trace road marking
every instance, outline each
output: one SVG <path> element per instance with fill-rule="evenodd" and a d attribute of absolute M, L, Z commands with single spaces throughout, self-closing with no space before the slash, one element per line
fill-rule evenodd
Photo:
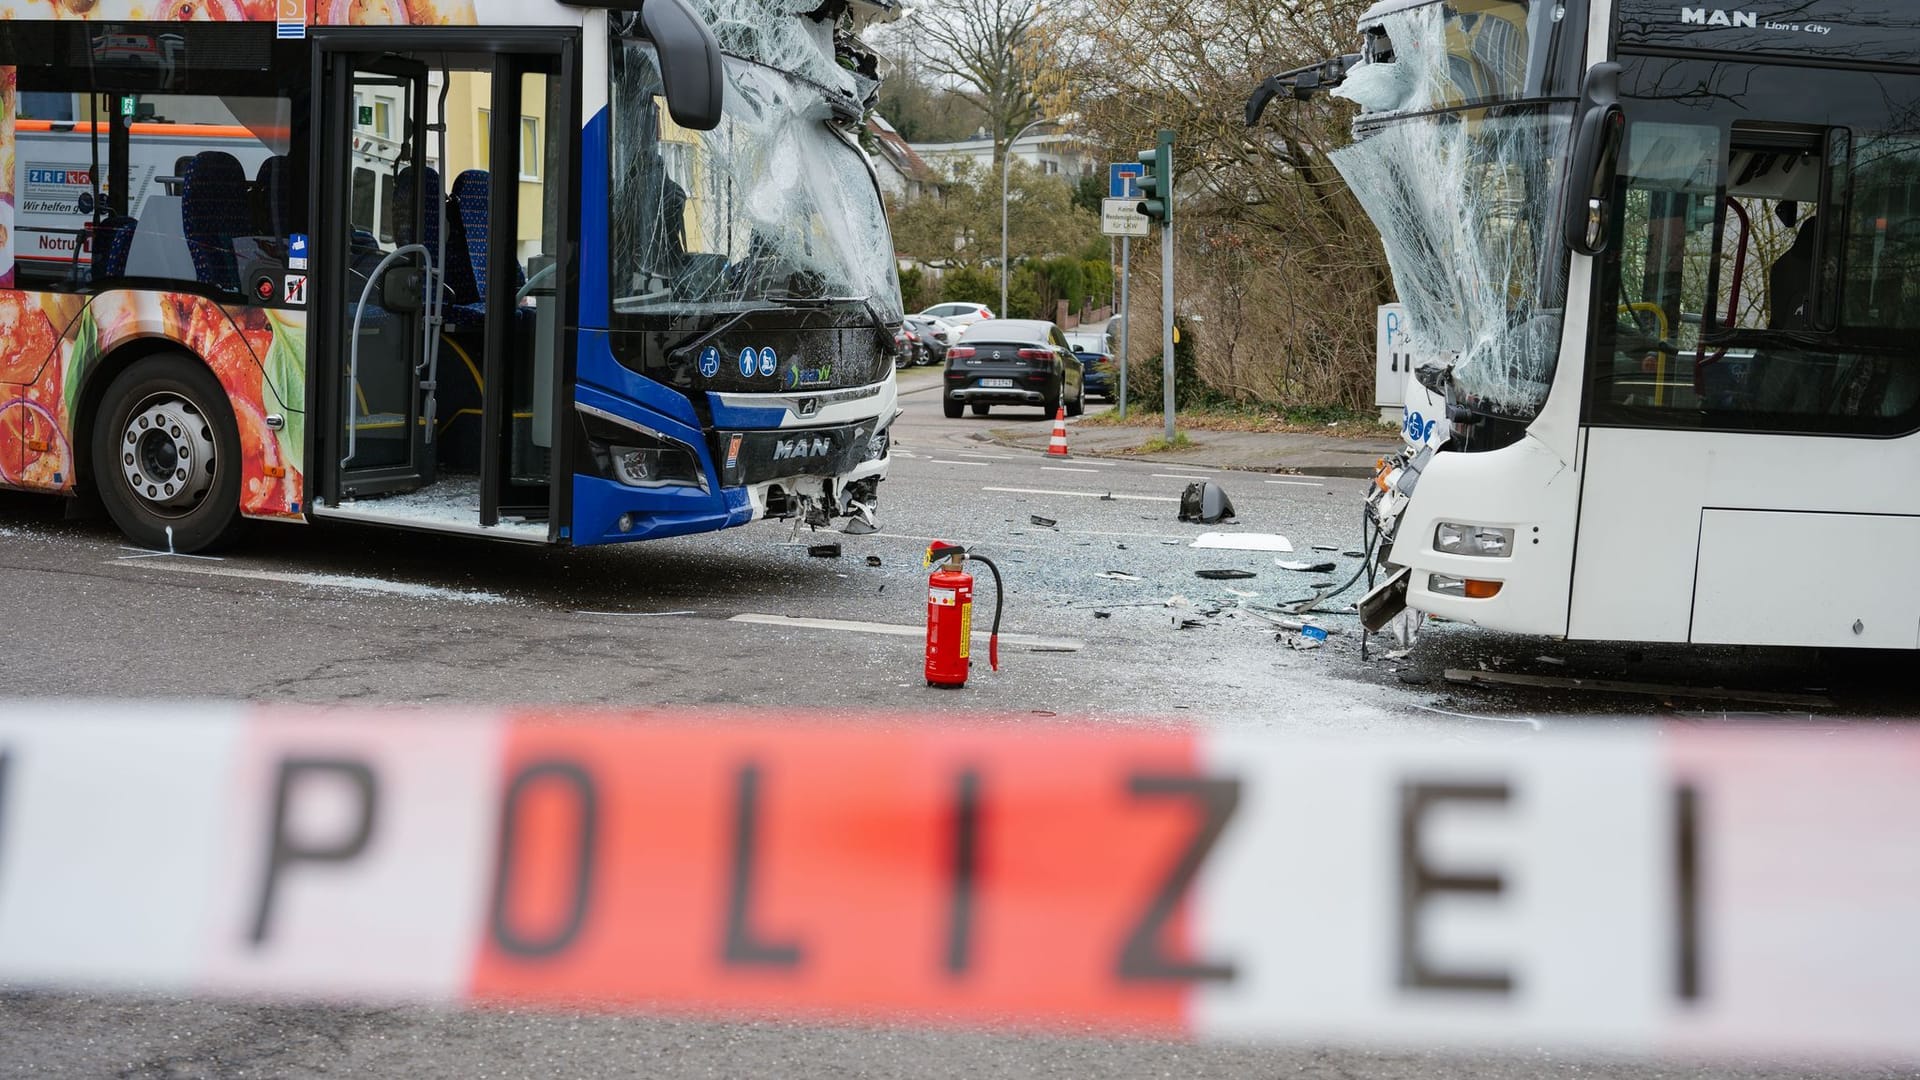
<path fill-rule="evenodd" d="M 923 637 L 927 629 L 921 625 L 905 625 L 846 620 L 824 619 L 756 613 L 745 613 L 730 617 L 729 622 L 808 629 L 832 630 L 902 637 Z M 1010 633 L 1001 633 L 1000 638 L 1004 644 L 1054 651 L 1078 651 L 1084 647 L 1084 641 Z M 990 636 L 988 632 L 975 630 L 972 637 L 984 640 Z"/>
<path fill-rule="evenodd" d="M 978 452 L 959 450 L 948 451 L 958 456 L 976 458 L 992 461 L 1015 461 L 1021 459 L 1009 456 L 987 454 Z"/>
<path fill-rule="evenodd" d="M 1193 466 L 1187 466 L 1175 464 L 1163 464 L 1163 467 L 1171 469 L 1182 470 L 1192 473 L 1211 473 L 1217 471 L 1209 468 Z"/>
<path fill-rule="evenodd" d="M 1268 484 L 1292 486 L 1306 486 L 1323 487 L 1327 485 L 1320 482 L 1310 481 L 1272 480 L 1263 481 Z"/>
<path fill-rule="evenodd" d="M 698 614 L 692 610 L 645 612 L 624 612 L 577 610 L 573 614 L 592 616 L 627 617 L 649 617 L 690 616 Z"/>
<path fill-rule="evenodd" d="M 1086 468 L 1051 466 L 1041 466 L 1042 471 L 1061 471 L 1079 473 L 1097 473 L 1101 470 L 1094 468 Z"/>
<path fill-rule="evenodd" d="M 1149 496 L 1087 491 L 1072 491 L 1002 487 L 989 487 L 980 489 L 989 492 L 1010 493 L 1103 499 L 1166 502 L 1177 503 L 1181 501 L 1178 497 Z"/>
<path fill-rule="evenodd" d="M 945 459 L 929 458 L 928 461 L 932 463 L 936 463 L 960 465 L 986 467 L 990 463 L 983 461 L 965 461 Z"/>
<path fill-rule="evenodd" d="M 952 541 L 945 537 L 905 534 L 894 534 L 883 531 L 864 535 L 871 538 L 894 539 L 929 542 L 957 543 L 970 548 L 976 545 L 963 541 Z M 1039 545 L 1016 543 L 995 539 L 991 545 L 996 549 L 1006 548 L 1037 549 Z"/>
<path fill-rule="evenodd" d="M 1184 480 L 1191 480 L 1202 474 L 1192 473 L 1184 473 L 1180 474 L 1150 474 L 1151 477 L 1156 478 Z"/>
<path fill-rule="evenodd" d="M 439 599 L 478 604 L 504 604 L 508 598 L 493 593 L 463 590 L 359 576 L 244 569 L 150 562 L 141 564 L 144 569 L 167 572 L 252 580 L 416 598 Z"/>

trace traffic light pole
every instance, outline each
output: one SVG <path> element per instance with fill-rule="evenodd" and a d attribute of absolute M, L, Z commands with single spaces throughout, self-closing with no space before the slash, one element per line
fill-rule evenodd
<path fill-rule="evenodd" d="M 1175 438 L 1175 373 L 1174 350 L 1175 333 L 1174 312 L 1174 234 L 1170 219 L 1162 224 L 1162 277 L 1164 438 L 1170 449 Z"/>
<path fill-rule="evenodd" d="M 1176 437 L 1175 420 L 1175 369 L 1174 354 L 1175 332 L 1174 309 L 1174 233 L 1172 223 L 1173 196 L 1172 131 L 1161 131 L 1159 149 L 1162 156 L 1163 192 L 1168 211 L 1161 225 L 1162 272 L 1163 378 L 1164 439 L 1170 450 Z"/>
<path fill-rule="evenodd" d="M 1128 331 L 1130 320 L 1128 292 L 1130 272 L 1130 236 L 1121 236 L 1120 243 L 1121 279 L 1120 284 L 1120 310 L 1121 326 L 1119 350 L 1119 368 L 1118 413 L 1122 421 L 1126 420 L 1128 404 L 1127 375 L 1128 361 Z"/>

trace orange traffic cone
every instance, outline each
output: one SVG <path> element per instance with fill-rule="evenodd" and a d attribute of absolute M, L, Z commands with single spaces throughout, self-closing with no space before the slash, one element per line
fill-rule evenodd
<path fill-rule="evenodd" d="M 1067 444 L 1064 407 L 1062 405 L 1057 412 L 1056 421 L 1047 452 L 1049 456 L 1070 457 Z"/>

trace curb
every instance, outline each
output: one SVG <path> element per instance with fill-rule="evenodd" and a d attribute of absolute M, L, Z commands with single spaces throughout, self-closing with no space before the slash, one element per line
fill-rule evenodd
<path fill-rule="evenodd" d="M 1358 466 L 1304 466 L 1287 472 L 1288 466 L 1268 467 L 1210 461 L 1200 457 L 1147 455 L 1105 452 L 1075 448 L 1073 456 L 1138 462 L 1203 466 L 1220 470 L 1269 475 L 1305 476 L 1344 479 L 1371 479 L 1375 473 L 1375 468 Z M 990 432 L 973 432 L 970 438 L 1006 448 L 1025 450 L 1045 457 L 1045 448 L 1024 443 L 1015 438 L 998 436 Z"/>

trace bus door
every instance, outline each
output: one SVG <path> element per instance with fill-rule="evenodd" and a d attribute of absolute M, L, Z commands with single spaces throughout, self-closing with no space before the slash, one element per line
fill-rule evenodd
<path fill-rule="evenodd" d="M 321 396 L 331 408 L 332 445 L 323 455 L 323 496 L 331 503 L 417 489 L 434 482 L 436 462 L 431 423 L 436 409 L 430 303 L 438 274 L 434 260 L 442 201 L 434 196 L 427 156 L 428 67 L 400 55 L 345 53 L 327 57 L 323 150 L 314 156 L 323 171 L 322 211 L 314 220 L 326 235 L 309 240 L 321 282 L 319 314 L 329 345 L 321 350 Z"/>
<path fill-rule="evenodd" d="M 503 526 L 562 540 L 566 500 L 563 411 L 571 408 L 568 326 L 572 323 L 573 240 L 578 228 L 573 159 L 578 142 L 576 36 L 566 31 L 475 32 L 439 28 L 370 36 L 359 29 L 322 34 L 331 140 L 321 160 L 327 197 L 323 313 L 317 322 L 333 343 L 322 347 L 331 370 L 335 452 L 321 456 L 335 475 L 327 497 L 359 500 L 429 488 L 430 495 L 388 499 L 383 511 L 404 522 L 413 503 L 436 524 L 485 529 Z"/>

